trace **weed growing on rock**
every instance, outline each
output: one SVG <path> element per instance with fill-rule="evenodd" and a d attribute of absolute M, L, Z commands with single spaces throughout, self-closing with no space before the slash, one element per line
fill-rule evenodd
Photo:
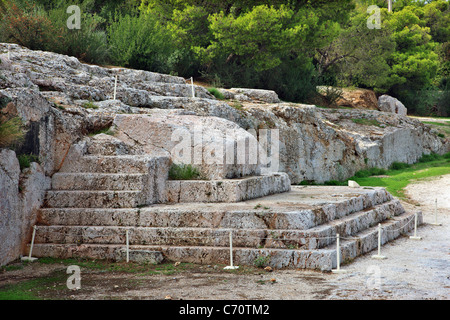
<path fill-rule="evenodd" d="M 9 147 L 23 140 L 25 134 L 22 128 L 22 122 L 20 117 L 15 117 L 0 123 L 0 147 Z"/>
<path fill-rule="evenodd" d="M 208 91 L 218 99 L 221 100 L 225 99 L 225 97 L 218 89 L 214 87 L 211 87 L 207 89 Z"/>
<path fill-rule="evenodd" d="M 39 160 L 38 156 L 31 154 L 22 154 L 17 156 L 21 170 L 26 169 L 24 168 L 29 168 L 32 162 L 36 162 L 39 163 Z"/>
<path fill-rule="evenodd" d="M 201 179 L 201 175 L 198 169 L 189 164 L 172 164 L 172 165 L 169 170 L 169 179 L 174 180 L 194 180 Z"/>
<path fill-rule="evenodd" d="M 86 109 L 98 109 L 99 107 L 91 102 L 85 102 L 87 103 L 83 103 L 82 107 Z"/>
<path fill-rule="evenodd" d="M 263 268 L 267 266 L 270 260 L 270 256 L 258 256 L 254 261 L 254 265 L 259 268 Z"/>

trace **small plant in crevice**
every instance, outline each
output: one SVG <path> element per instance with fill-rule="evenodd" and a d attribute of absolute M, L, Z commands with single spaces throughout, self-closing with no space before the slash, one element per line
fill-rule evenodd
<path fill-rule="evenodd" d="M 169 179 L 172 180 L 201 180 L 202 178 L 200 171 L 196 168 L 189 164 L 177 164 L 173 163 L 169 170 Z"/>
<path fill-rule="evenodd" d="M 82 107 L 86 109 L 98 109 L 99 107 L 91 102 L 86 102 L 82 104 Z"/>
<path fill-rule="evenodd" d="M 225 97 L 218 89 L 214 87 L 211 87 L 207 89 L 210 93 L 218 99 L 220 100 L 224 100 L 225 98 Z"/>
<path fill-rule="evenodd" d="M 110 128 L 112 127 L 109 127 L 101 129 L 95 131 L 88 134 L 90 136 L 98 135 L 99 134 L 104 134 L 112 136 L 114 136 L 115 133 L 113 129 Z"/>
<path fill-rule="evenodd" d="M 267 266 L 268 266 L 269 262 L 271 257 L 269 256 L 258 256 L 254 261 L 254 265 L 259 268 L 263 268 Z"/>
<path fill-rule="evenodd" d="M 26 168 L 29 168 L 32 162 L 35 162 L 40 163 L 38 156 L 37 156 L 33 154 L 22 154 L 17 156 L 19 163 L 21 171 L 22 170 Z"/>

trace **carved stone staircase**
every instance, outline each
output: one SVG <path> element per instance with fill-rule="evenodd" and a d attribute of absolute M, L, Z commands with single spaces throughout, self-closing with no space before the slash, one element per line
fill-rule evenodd
<path fill-rule="evenodd" d="M 289 177 L 284 173 L 235 179 L 207 181 L 173 181 L 167 180 L 169 158 L 133 155 L 110 155 L 88 154 L 83 150 L 73 151 L 61 170 L 52 177 L 52 189 L 47 192 L 45 206 L 40 210 L 38 229 L 33 250 L 33 256 L 40 257 L 47 256 L 63 258 L 77 257 L 118 260 L 125 259 L 126 236 L 128 231 L 131 256 L 156 264 L 164 259 L 175 261 L 215 264 L 229 264 L 229 235 L 232 231 L 234 264 L 251 265 L 260 257 L 267 257 L 267 264 L 277 268 L 304 268 L 328 271 L 336 266 L 336 233 L 341 235 L 341 260 L 346 262 L 377 247 L 377 224 L 382 223 L 384 231 L 382 243 L 392 240 L 413 228 L 412 214 L 406 213 L 401 204 L 382 188 L 316 187 L 290 187 Z"/>

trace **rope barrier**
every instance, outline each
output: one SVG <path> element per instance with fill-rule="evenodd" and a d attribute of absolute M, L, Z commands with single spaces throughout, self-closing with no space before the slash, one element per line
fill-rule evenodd
<path fill-rule="evenodd" d="M 260 241 L 293 241 L 297 242 L 309 240 L 336 240 L 337 269 L 331 270 L 334 272 L 345 272 L 340 267 L 340 240 L 361 240 L 361 237 L 341 237 L 339 233 L 335 236 L 317 237 L 306 235 L 301 235 L 297 238 L 287 238 L 278 234 L 272 233 L 272 237 L 260 237 L 245 235 L 239 235 L 239 230 L 233 229 L 224 229 L 218 232 L 223 233 L 219 235 L 216 234 L 208 236 L 187 236 L 165 235 L 154 234 L 149 237 L 152 238 L 175 239 L 213 239 L 217 240 L 218 237 L 226 236 L 226 230 L 228 232 L 230 251 L 230 265 L 224 269 L 235 269 L 239 267 L 233 265 L 233 238 L 256 239 Z M 73 237 L 79 237 L 86 233 L 93 238 L 99 238 L 107 236 L 117 236 L 121 237 L 125 236 L 126 254 L 126 261 L 129 262 L 130 232 L 132 236 L 134 232 L 133 227 L 119 227 L 113 226 L 114 230 L 106 229 L 107 227 L 86 226 L 88 227 L 82 227 L 77 231 Z M 381 254 L 381 240 L 382 232 L 397 232 L 403 229 L 411 223 L 415 217 L 415 223 L 414 236 L 410 237 L 412 239 L 422 239 L 416 235 L 417 229 L 418 212 L 416 212 L 414 216 L 409 217 L 407 222 L 399 228 L 391 230 L 388 228 L 382 228 L 380 222 L 378 225 L 378 254 L 371 257 L 379 259 L 386 259 Z M 51 227 L 44 226 L 46 234 L 41 236 L 56 234 L 60 236 L 65 236 L 71 226 Z M 29 255 L 29 257 L 23 257 L 22 259 L 31 261 L 31 257 L 36 234 L 36 231 L 42 227 L 35 225 L 33 228 L 33 232 Z M 172 228 L 167 229 L 168 232 L 172 231 Z M 60 230 L 50 230 L 53 229 L 60 228 Z M 125 234 L 121 233 L 125 230 Z"/>
<path fill-rule="evenodd" d="M 386 232 L 396 232 L 404 228 L 410 223 L 411 223 L 414 217 L 414 216 L 409 217 L 411 218 L 407 218 L 410 220 L 401 227 L 393 230 L 390 230 L 386 228 L 382 229 Z"/>
<path fill-rule="evenodd" d="M 282 236 L 268 237 L 261 237 L 242 235 L 238 235 L 233 232 L 233 238 L 255 239 L 260 240 L 287 241 L 298 241 L 302 239 L 307 240 L 313 240 L 336 239 L 336 236 L 324 237 L 311 237 L 307 236 L 296 238 L 287 238 Z M 99 232 L 94 237 L 113 236 L 124 236 L 119 233 L 120 229 L 116 230 L 96 230 L 82 229 L 73 235 L 76 236 L 80 236 L 84 234 L 82 233 Z M 160 235 L 154 234 L 150 236 L 156 238 L 185 239 L 210 239 L 214 237 L 222 236 L 225 237 L 228 233 L 224 230 L 219 232 L 225 233 L 222 235 L 200 236 L 188 236 L 164 235 Z M 47 234 L 53 234 L 62 235 L 70 230 L 69 229 L 57 231 L 47 229 L 45 232 Z M 341 237 L 341 239 L 350 240 L 354 240 L 361 239 L 358 237 Z M 126 231 L 131 231 L 130 234 L 136 231 L 129 229 L 123 229 Z M 68 228 L 66 227 L 60 227 L 63 228 Z"/>
<path fill-rule="evenodd" d="M 282 241 L 316 240 L 335 240 L 337 236 L 317 237 L 306 235 L 301 235 L 297 238 L 287 238 L 281 235 L 275 235 L 271 237 L 261 237 L 246 235 L 242 235 L 236 234 L 236 229 L 234 229 L 233 236 L 235 238 L 239 238 L 263 240 Z M 115 236 L 120 236 L 119 231 L 125 230 L 127 232 L 134 233 L 133 227 L 112 227 L 117 228 L 116 230 L 106 229 L 96 230 L 97 227 L 81 227 L 84 229 L 79 229 L 75 236 L 79 236 L 85 233 L 93 233 L 98 232 L 94 237 Z M 198 236 L 188 236 L 166 235 L 154 234 L 150 236 L 154 238 L 179 239 L 211 239 L 212 237 L 227 236 L 227 229 L 223 229 L 222 231 L 217 231 L 223 233 L 222 235 Z M 405 224 L 399 228 L 392 230 L 383 227 L 383 232 L 396 232 L 404 228 L 413 221 L 414 216 L 411 216 Z M 59 231 L 55 231 L 47 229 L 46 233 L 62 235 L 62 233 L 66 233 L 70 227 L 62 226 L 64 227 L 55 227 L 63 229 Z M 344 237 L 340 236 L 340 240 L 360 240 L 362 237 Z M 170 233 L 171 229 L 165 229 Z M 107 227 L 99 227 L 102 228 L 109 228 Z"/>

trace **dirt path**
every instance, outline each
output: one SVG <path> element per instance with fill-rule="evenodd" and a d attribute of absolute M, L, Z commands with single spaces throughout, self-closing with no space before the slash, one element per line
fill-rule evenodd
<path fill-rule="evenodd" d="M 221 270 L 223 266 L 195 266 L 188 270 L 166 274 L 143 273 L 105 272 L 101 270 L 82 270 L 81 290 L 73 291 L 64 288 L 56 291 L 50 289 L 41 293 L 43 297 L 70 299 L 164 299 L 167 295 L 174 299 L 206 300 L 210 299 L 225 300 L 269 299 L 274 300 L 285 299 L 428 299 L 450 300 L 450 174 L 435 179 L 409 185 L 405 191 L 416 204 L 403 203 L 407 210 L 423 212 L 425 225 L 418 229 L 418 234 L 423 240 L 412 240 L 407 237 L 403 237 L 382 247 L 382 254 L 388 258 L 384 260 L 375 260 L 371 258 L 375 251 L 358 258 L 348 265 L 341 268 L 348 272 L 339 274 L 300 270 L 275 270 L 269 273 L 259 268 L 236 274 Z M 65 271 L 65 267 L 60 265 L 35 264 L 19 270 L 11 271 L 0 274 L 0 288 L 3 284 L 18 282 L 28 278 Z M 434 222 L 435 198 L 438 197 L 438 220 L 443 226 L 430 225 Z"/>

